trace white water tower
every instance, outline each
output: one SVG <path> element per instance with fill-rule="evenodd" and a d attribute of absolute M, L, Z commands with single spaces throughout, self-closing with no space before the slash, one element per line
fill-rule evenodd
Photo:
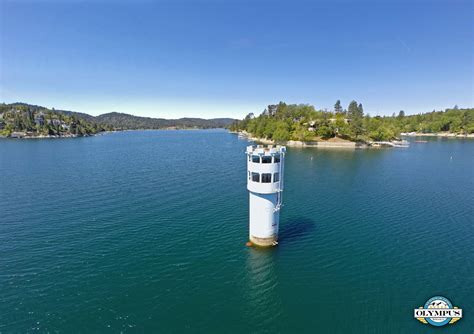
<path fill-rule="evenodd" d="M 260 145 L 256 146 L 248 146 L 246 151 L 248 168 L 247 169 L 247 187 L 249 191 L 249 238 L 252 243 L 259 246 L 272 246 L 277 245 L 279 225 L 279 213 L 282 203 L 282 197 L 284 173 L 284 161 L 286 150 L 285 146 L 270 146 L 266 147 Z"/>

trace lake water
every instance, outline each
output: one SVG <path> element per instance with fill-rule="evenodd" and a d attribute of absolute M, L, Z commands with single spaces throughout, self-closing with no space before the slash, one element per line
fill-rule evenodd
<path fill-rule="evenodd" d="M 464 310 L 464 319 L 442 328 L 445 333 L 473 333 L 474 323 L 474 140 L 430 139 L 428 143 L 412 143 L 409 149 L 333 150 L 289 148 L 286 161 L 284 203 L 281 214 L 279 247 L 264 250 L 245 247 L 248 234 L 248 202 L 245 149 L 248 142 L 222 130 L 204 131 L 151 131 L 115 133 L 86 138 L 43 140 L 0 140 L 0 332 L 156 332 L 208 332 L 430 333 L 437 329 L 413 319 L 413 309 L 423 305 L 433 295 L 442 295 Z"/>

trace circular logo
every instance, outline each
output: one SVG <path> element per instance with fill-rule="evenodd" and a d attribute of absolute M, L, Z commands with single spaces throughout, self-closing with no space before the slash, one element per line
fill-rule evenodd
<path fill-rule="evenodd" d="M 452 309 L 452 305 L 451 303 L 447 298 L 439 296 L 436 296 L 431 298 L 425 303 L 424 308 L 427 309 Z M 451 319 L 452 318 L 444 317 L 433 317 L 429 318 L 425 319 L 432 325 L 437 326 L 442 326 L 448 323 Z"/>

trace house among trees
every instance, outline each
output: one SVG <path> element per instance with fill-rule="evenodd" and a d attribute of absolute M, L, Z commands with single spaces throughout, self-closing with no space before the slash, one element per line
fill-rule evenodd
<path fill-rule="evenodd" d="M 336 123 L 339 119 L 335 118 L 329 118 L 328 121 L 332 123 Z M 348 124 L 350 120 L 347 118 L 343 118 L 342 121 L 346 124 Z"/>
<path fill-rule="evenodd" d="M 270 116 L 270 117 L 275 115 L 278 109 L 278 105 L 268 105 L 267 107 L 262 114 L 262 115 L 266 116 Z"/>
<path fill-rule="evenodd" d="M 44 113 L 42 112 L 40 112 L 36 114 L 34 118 L 34 121 L 37 126 L 44 126 L 45 122 Z"/>
<path fill-rule="evenodd" d="M 62 121 L 56 118 L 48 120 L 48 124 L 51 125 L 56 126 L 60 126 L 62 122 Z"/>

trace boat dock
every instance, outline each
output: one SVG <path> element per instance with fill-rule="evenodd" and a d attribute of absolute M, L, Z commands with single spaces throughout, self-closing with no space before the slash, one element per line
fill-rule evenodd
<path fill-rule="evenodd" d="M 402 140 L 404 141 L 376 141 L 368 143 L 372 146 L 377 147 L 387 146 L 401 148 L 405 148 L 409 147 L 409 145 L 408 141 Z"/>

